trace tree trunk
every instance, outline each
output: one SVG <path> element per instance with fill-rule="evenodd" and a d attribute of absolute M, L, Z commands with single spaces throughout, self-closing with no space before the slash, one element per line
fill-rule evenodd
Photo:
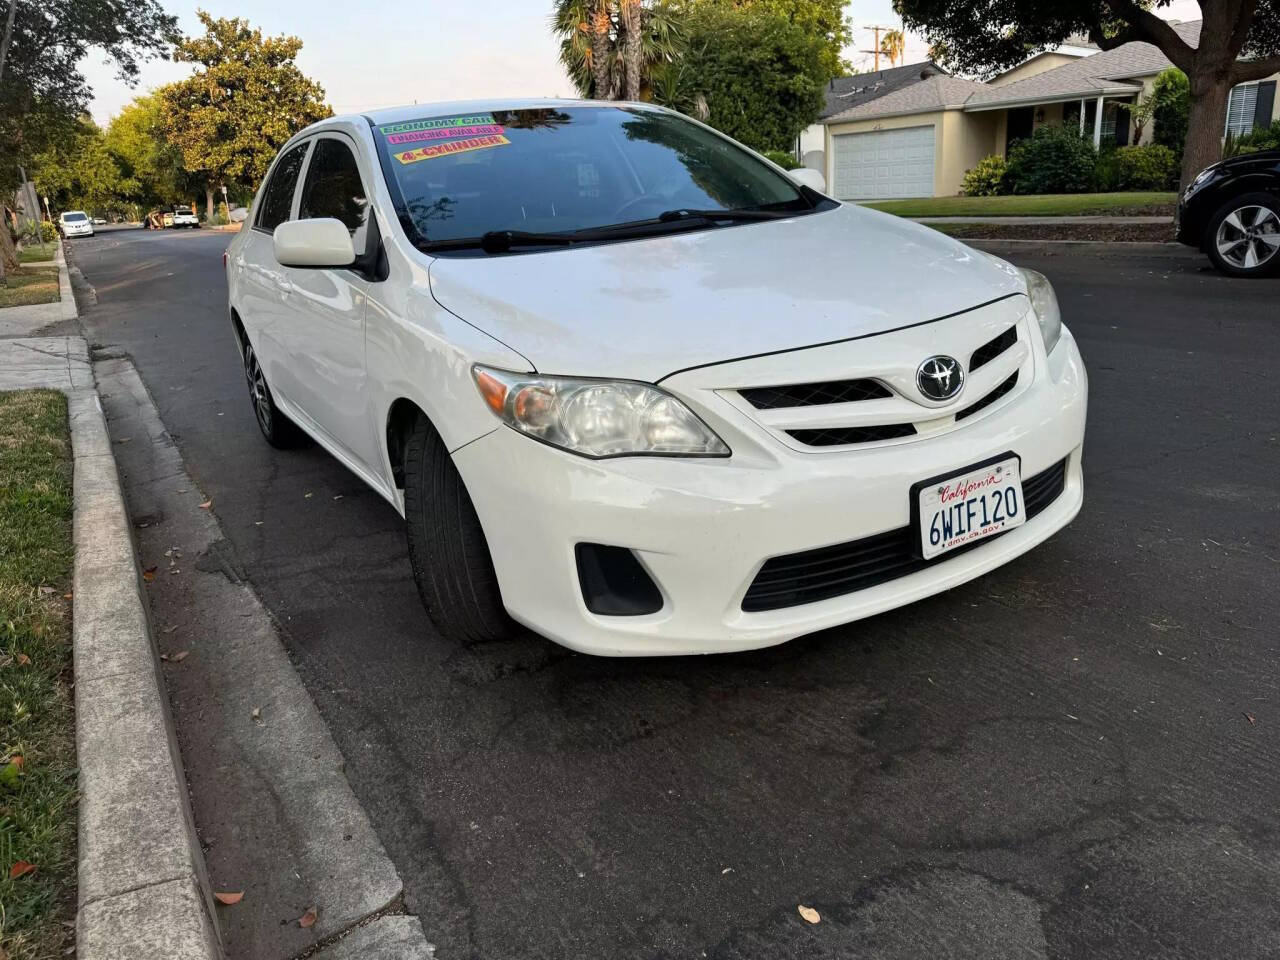
<path fill-rule="evenodd" d="M 1229 72 L 1230 64 L 1224 71 L 1215 68 L 1203 69 L 1197 64 L 1197 72 L 1190 77 L 1190 96 L 1187 133 L 1181 166 L 1180 189 L 1191 183 L 1199 172 L 1221 158 L 1229 94 L 1232 86 Z"/>
<path fill-rule="evenodd" d="M 614 96 L 611 59 L 610 38 L 612 23 L 609 0 L 594 0 L 591 15 L 591 66 L 593 78 L 593 97 L 598 100 L 612 100 Z"/>
<path fill-rule="evenodd" d="M 215 194 L 212 186 L 206 186 L 205 190 L 206 196 L 206 208 L 207 222 L 211 227 L 214 215 L 214 198 Z"/>
<path fill-rule="evenodd" d="M 641 76 L 643 60 L 642 41 L 642 12 L 640 0 L 620 0 L 620 13 L 625 32 L 623 43 L 623 57 L 625 80 L 625 99 L 631 101 L 640 100 Z"/>
<path fill-rule="evenodd" d="M 18 270 L 20 265 L 18 261 L 16 248 L 11 238 L 7 217 L 0 217 L 0 262 L 3 266 L 0 270 L 0 285 L 3 285 L 3 279 L 6 274 Z"/>

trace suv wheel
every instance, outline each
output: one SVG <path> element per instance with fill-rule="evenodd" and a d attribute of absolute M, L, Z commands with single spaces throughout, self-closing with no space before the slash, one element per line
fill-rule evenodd
<path fill-rule="evenodd" d="M 271 446 L 281 449 L 286 449 L 298 446 L 304 442 L 305 434 L 277 408 L 254 349 L 245 336 L 243 343 L 244 368 L 256 419 L 264 437 Z"/>
<path fill-rule="evenodd" d="M 1219 270 L 1231 276 L 1248 277 L 1270 276 L 1280 270 L 1280 202 L 1267 194 L 1253 193 L 1235 198 L 1219 209 L 1209 221 L 1205 246 L 1211 260 Z"/>
<path fill-rule="evenodd" d="M 405 509 L 409 558 L 422 602 L 436 627 L 444 637 L 470 643 L 506 639 L 512 635 L 514 626 L 503 605 L 486 538 L 467 491 L 445 445 L 426 418 L 419 415 L 405 448 Z"/>

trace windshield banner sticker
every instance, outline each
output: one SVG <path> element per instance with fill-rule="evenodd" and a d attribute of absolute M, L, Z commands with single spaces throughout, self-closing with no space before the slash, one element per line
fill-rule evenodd
<path fill-rule="evenodd" d="M 412 149 L 392 155 L 402 164 L 407 164 L 437 157 L 490 148 L 511 143 L 506 137 L 497 134 L 452 141 Z"/>
<path fill-rule="evenodd" d="M 463 126 L 438 128 L 390 134 L 386 138 L 389 144 L 401 144 L 425 141 L 442 140 L 458 137 L 472 137 L 491 134 L 501 134 L 505 131 L 503 126 L 496 124 L 482 124 Z"/>
<path fill-rule="evenodd" d="M 423 119 L 379 126 L 379 131 L 385 136 L 416 131 L 455 127 L 462 127 L 494 124 L 494 117 L 490 114 L 443 118 Z"/>

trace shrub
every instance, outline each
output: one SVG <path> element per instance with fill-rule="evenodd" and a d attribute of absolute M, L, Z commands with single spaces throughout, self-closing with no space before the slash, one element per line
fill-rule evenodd
<path fill-rule="evenodd" d="M 786 170 L 791 170 L 799 168 L 802 164 L 798 162 L 792 154 L 786 151 L 773 150 L 763 151 L 763 155 L 770 161 Z"/>
<path fill-rule="evenodd" d="M 1010 149 L 1005 177 L 1006 191 L 1018 194 L 1066 193 L 1088 192 L 1092 187 L 1098 156 L 1089 140 L 1082 137 L 1075 129 L 1045 126 L 1039 128 L 1028 138 L 1019 141 Z"/>
<path fill-rule="evenodd" d="M 1167 190 L 1173 186 L 1179 171 L 1179 160 L 1173 150 L 1161 144 L 1150 144 L 1141 146 L 1129 146 L 1121 148 L 1115 152 L 1118 163 L 1118 189 L 1123 190 Z"/>
<path fill-rule="evenodd" d="M 1280 149 L 1280 120 L 1276 120 L 1268 127 L 1256 128 L 1251 132 L 1234 139 L 1228 156 L 1234 153 L 1250 153 L 1262 150 L 1269 150 Z"/>
<path fill-rule="evenodd" d="M 1005 192 L 1004 183 L 1007 167 L 1005 158 L 1000 155 L 990 155 L 979 161 L 977 165 L 966 172 L 962 182 L 962 193 L 967 196 L 995 196 Z"/>
<path fill-rule="evenodd" d="M 1156 103 L 1151 115 L 1154 123 L 1153 142 L 1171 149 L 1180 161 L 1187 133 L 1190 99 L 1189 81 L 1182 71 L 1171 67 L 1161 72 L 1154 81 L 1151 97 Z"/>
<path fill-rule="evenodd" d="M 1113 192 L 1121 189 L 1121 164 L 1120 153 L 1114 145 L 1105 146 L 1099 151 L 1095 164 L 1093 189 L 1098 192 Z"/>

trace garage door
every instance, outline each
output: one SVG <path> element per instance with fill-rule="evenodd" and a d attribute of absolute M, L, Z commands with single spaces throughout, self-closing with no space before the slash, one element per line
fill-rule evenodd
<path fill-rule="evenodd" d="M 833 137 L 834 165 L 834 188 L 838 199 L 870 199 L 932 196 L 934 188 L 934 125 L 837 135 Z"/>

